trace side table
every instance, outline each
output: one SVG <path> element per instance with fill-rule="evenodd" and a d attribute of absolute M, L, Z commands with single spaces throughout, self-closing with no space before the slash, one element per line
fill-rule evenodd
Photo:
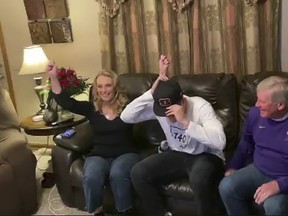
<path fill-rule="evenodd" d="M 46 136 L 55 135 L 61 133 L 67 129 L 71 127 L 75 126 L 84 122 L 88 120 L 85 117 L 81 115 L 73 114 L 74 115 L 74 119 L 70 121 L 64 122 L 54 126 L 50 125 L 46 125 L 45 121 L 41 121 L 35 122 L 32 120 L 33 116 L 30 116 L 21 121 L 20 126 L 24 131 L 26 134 L 34 136 Z"/>
<path fill-rule="evenodd" d="M 56 135 L 63 132 L 67 129 L 87 121 L 86 117 L 85 117 L 81 115 L 73 114 L 74 115 L 74 119 L 70 121 L 63 122 L 59 124 L 54 126 L 50 125 L 46 125 L 45 121 L 40 121 L 36 122 L 32 120 L 33 116 L 30 116 L 21 121 L 20 126 L 24 131 L 26 134 L 34 136 L 45 136 Z M 48 188 L 52 187 L 55 183 L 55 181 L 53 173 L 49 172 L 44 172 L 43 175 L 43 179 L 41 183 L 42 187 L 44 188 Z"/>

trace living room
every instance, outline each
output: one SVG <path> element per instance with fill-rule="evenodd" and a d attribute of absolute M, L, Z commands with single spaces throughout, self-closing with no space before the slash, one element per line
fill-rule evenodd
<path fill-rule="evenodd" d="M 68 0 L 69 16 L 71 19 L 73 38 L 73 43 L 61 43 L 43 44 L 41 45 L 48 58 L 55 61 L 59 66 L 70 67 L 74 68 L 80 76 L 89 78 L 91 83 L 97 73 L 102 69 L 101 56 L 99 28 L 99 19 L 98 14 L 102 4 L 95 0 L 86 0 L 84 4 L 76 0 Z M 28 26 L 28 20 L 24 5 L 24 1 L 9 1 L 1 0 L 0 17 L 6 51 L 13 88 L 19 119 L 22 120 L 36 112 L 39 108 L 39 102 L 34 92 L 33 88 L 34 84 L 33 75 L 23 76 L 18 75 L 23 61 L 23 51 L 24 47 L 33 46 Z M 281 40 L 281 57 L 276 57 L 281 60 L 281 71 L 288 71 L 288 63 L 285 59 L 288 53 L 288 45 L 287 41 L 288 35 L 288 29 L 285 24 L 288 15 L 284 12 L 288 5 L 287 1 L 281 1 L 282 6 L 281 19 L 281 36 L 279 40 Z M 42 137 L 36 137 L 28 136 L 29 143 L 46 143 L 46 139 Z M 41 74 L 44 81 L 47 77 L 46 74 Z M 4 65 L 2 71 L 5 73 Z M 29 97 L 29 103 L 26 102 Z M 158 62 L 156 57 L 155 62 Z"/>
<path fill-rule="evenodd" d="M 91 83 L 96 74 L 102 69 L 103 65 L 101 54 L 101 41 L 99 33 L 99 19 L 98 14 L 102 9 L 99 1 L 93 0 L 86 0 L 82 2 L 78 0 L 67 0 L 72 27 L 73 37 L 73 42 L 69 43 L 63 43 L 41 44 L 48 58 L 54 60 L 58 65 L 66 67 L 71 67 L 75 69 L 79 75 L 89 78 Z M 28 26 L 28 20 L 23 1 L 12 1 L 0 0 L 0 18 L 3 35 L 3 40 L 5 45 L 7 61 L 8 64 L 3 67 L 4 71 L 0 71 L 5 73 L 7 66 L 9 67 L 9 72 L 13 89 L 18 116 L 20 121 L 32 115 L 38 111 L 39 107 L 39 101 L 36 96 L 33 89 L 34 85 L 33 75 L 21 76 L 19 74 L 23 59 L 23 48 L 32 45 L 31 37 Z M 288 61 L 285 59 L 288 54 L 288 45 L 287 41 L 288 35 L 288 29 L 284 22 L 288 19 L 288 16 L 285 10 L 288 6 L 288 2 L 284 0 L 281 3 L 281 36 L 279 36 L 281 45 L 281 56 L 276 58 L 281 60 L 281 71 L 288 71 Z M 27 135 L 29 143 L 34 146 L 42 146 L 47 144 L 46 137 L 39 137 Z M 41 74 L 44 80 L 48 79 L 46 74 Z M 155 64 L 159 60 L 155 57 Z M 8 89 L 8 84 L 3 83 Z M 85 99 L 85 94 L 82 98 Z"/>

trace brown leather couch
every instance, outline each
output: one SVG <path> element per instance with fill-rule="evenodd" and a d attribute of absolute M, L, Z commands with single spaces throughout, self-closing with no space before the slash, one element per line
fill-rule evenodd
<path fill-rule="evenodd" d="M 233 74 L 212 74 L 190 75 L 177 75 L 172 78 L 179 82 L 185 94 L 191 96 L 196 95 L 204 98 L 211 103 L 224 126 L 227 139 L 226 147 L 224 152 L 227 161 L 230 159 L 238 143 L 241 132 L 241 128 L 244 120 L 250 107 L 254 105 L 256 99 L 255 86 L 264 78 L 275 74 L 286 75 L 285 73 L 271 72 L 264 72 L 245 76 L 240 83 Z M 83 190 L 81 181 L 83 174 L 83 156 L 90 148 L 91 131 L 88 122 L 76 127 L 77 133 L 72 139 L 66 140 L 54 138 L 56 145 L 52 151 L 53 170 L 55 174 L 57 187 L 63 201 L 67 206 L 76 207 L 83 210 L 85 206 Z M 175 215 L 181 216 L 196 215 L 196 207 L 198 204 L 194 199 L 193 191 L 191 188 L 187 179 L 181 180 L 162 187 L 162 193 L 168 209 Z M 158 145 L 165 137 L 157 121 L 148 121 L 134 125 L 136 143 L 143 157 L 155 153 Z M 153 74 L 123 74 L 119 76 L 121 86 L 125 87 L 129 97 L 132 100 L 149 89 L 158 75 Z M 114 212 L 114 207 L 113 196 L 108 184 L 104 196 L 104 210 L 107 212 Z M 140 215 L 143 210 L 139 201 L 135 194 L 135 204 Z M 251 205 L 253 211 L 258 214 L 261 209 Z M 214 210 L 217 215 L 221 209 L 221 201 L 219 199 L 219 208 Z"/>
<path fill-rule="evenodd" d="M 18 120 L 17 115 L 7 91 L 2 88 L 0 83 L 0 215 L 32 215 L 37 209 L 37 190 L 35 173 L 36 163 L 36 159 L 32 152 L 28 147 L 26 138 L 20 131 L 19 121 Z"/>

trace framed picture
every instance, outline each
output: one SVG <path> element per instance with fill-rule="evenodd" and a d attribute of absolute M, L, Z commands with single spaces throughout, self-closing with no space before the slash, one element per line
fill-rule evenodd
<path fill-rule="evenodd" d="M 46 8 L 47 18 L 50 19 L 61 18 L 68 17 L 69 16 L 68 12 L 67 3 L 66 5 L 66 0 L 44 0 L 45 8 Z"/>
<path fill-rule="evenodd" d="M 24 0 L 24 3 L 28 20 L 45 19 L 47 17 L 46 14 L 44 3 L 44 1 L 42 0 Z"/>
<path fill-rule="evenodd" d="M 29 22 L 28 24 L 32 41 L 33 44 L 43 44 L 52 43 L 51 35 L 50 33 L 48 21 L 38 21 L 34 22 Z"/>
<path fill-rule="evenodd" d="M 50 21 L 50 25 L 52 37 L 54 43 L 62 43 L 73 42 L 72 32 L 71 27 L 71 23 L 69 18 L 64 18 L 66 19 L 58 20 L 52 20 Z"/>
<path fill-rule="evenodd" d="M 32 41 L 33 44 L 61 43 L 73 42 L 72 32 L 71 27 L 71 22 L 69 18 L 69 12 L 67 4 L 67 0 L 23 0 L 29 22 L 28 23 L 29 28 Z"/>

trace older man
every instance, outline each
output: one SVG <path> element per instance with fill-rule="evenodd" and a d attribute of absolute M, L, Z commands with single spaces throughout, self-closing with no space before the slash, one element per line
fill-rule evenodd
<path fill-rule="evenodd" d="M 288 215 L 288 83 L 286 79 L 276 76 L 272 76 L 261 81 L 257 87 L 257 101 L 255 106 L 250 109 L 246 122 L 243 135 L 239 145 L 231 161 L 228 165 L 228 169 L 225 174 L 226 177 L 221 181 L 219 188 L 220 194 L 225 205 L 228 214 L 233 216 L 238 215 L 252 215 L 249 211 L 249 205 L 252 199 L 259 205 L 263 205 L 266 215 Z M 253 163 L 245 167 L 248 157 L 253 157 Z"/>

